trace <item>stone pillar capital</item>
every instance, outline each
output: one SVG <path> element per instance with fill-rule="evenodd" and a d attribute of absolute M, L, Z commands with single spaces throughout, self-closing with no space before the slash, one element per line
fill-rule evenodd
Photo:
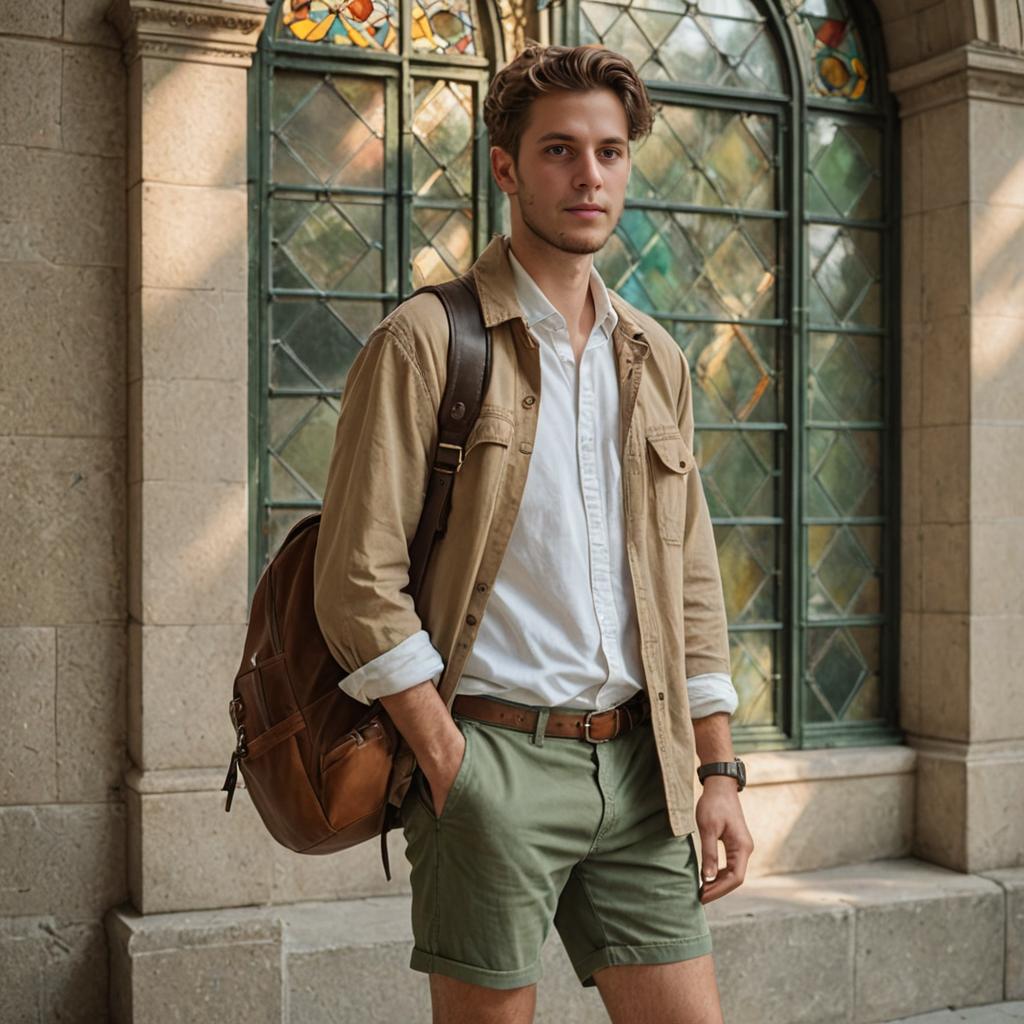
<path fill-rule="evenodd" d="M 112 0 L 105 17 L 116 26 L 123 40 L 125 64 L 131 65 L 140 55 L 155 56 L 166 59 L 223 65 L 249 66 L 268 12 L 265 0 Z"/>

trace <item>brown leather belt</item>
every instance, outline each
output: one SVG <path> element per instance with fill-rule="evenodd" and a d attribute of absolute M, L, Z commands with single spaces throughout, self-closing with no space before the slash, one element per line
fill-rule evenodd
<path fill-rule="evenodd" d="M 544 737 L 571 738 L 597 743 L 612 739 L 649 718 L 650 704 L 644 692 L 622 704 L 606 710 L 575 713 L 549 711 L 543 733 Z M 536 732 L 539 709 L 524 705 L 512 704 L 484 696 L 463 694 L 456 696 L 452 704 L 452 712 L 461 716 L 526 732 Z"/>

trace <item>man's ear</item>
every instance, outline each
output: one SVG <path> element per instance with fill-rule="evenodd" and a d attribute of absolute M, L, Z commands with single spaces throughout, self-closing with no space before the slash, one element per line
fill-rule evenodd
<path fill-rule="evenodd" d="M 514 158 L 506 150 L 493 145 L 490 149 L 490 158 L 492 174 L 499 188 L 508 195 L 514 195 L 518 190 L 518 184 Z"/>

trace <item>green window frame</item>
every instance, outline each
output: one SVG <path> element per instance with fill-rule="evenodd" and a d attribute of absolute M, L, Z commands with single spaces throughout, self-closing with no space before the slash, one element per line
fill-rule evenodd
<path fill-rule="evenodd" d="M 661 321 L 684 349 L 693 372 L 697 457 L 715 525 L 730 621 L 733 677 L 741 698 L 732 729 L 740 750 L 805 748 L 897 742 L 898 619 L 898 156 L 896 104 L 884 91 L 883 45 L 877 17 L 861 0 L 639 0 L 623 3 L 540 0 L 538 16 L 553 42 L 603 42 L 633 59 L 660 110 L 654 135 L 636 147 L 627 213 L 596 263 L 608 285 Z M 377 20 L 377 34 L 365 38 L 325 0 L 275 0 L 250 76 L 250 346 L 251 585 L 293 520 L 317 507 L 346 368 L 374 324 L 424 280 L 440 280 L 471 263 L 493 231 L 504 230 L 505 203 L 490 177 L 480 108 L 502 44 L 495 4 L 400 6 L 388 0 L 358 0 Z M 446 83 L 448 104 L 473 114 L 472 140 L 448 138 L 459 157 L 439 160 L 417 119 L 430 82 Z M 473 42 L 459 53 L 441 52 L 461 31 L 454 16 L 474 25 Z M 438 227 L 457 222 L 458 254 L 436 243 Z M 328 129 L 320 143 L 312 129 L 325 109 Z M 354 170 L 334 173 L 352 149 Z M 462 183 L 445 182 L 451 164 Z M 342 133 L 353 145 L 331 146 Z"/>

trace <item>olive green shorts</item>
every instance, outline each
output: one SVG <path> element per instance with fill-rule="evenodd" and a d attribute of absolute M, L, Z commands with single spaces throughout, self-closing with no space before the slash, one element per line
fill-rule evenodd
<path fill-rule="evenodd" d="M 678 962 L 711 952 L 711 941 L 703 906 L 698 900 L 699 872 L 692 836 L 671 835 L 650 719 L 605 744 L 540 736 L 455 716 L 466 739 L 465 755 L 439 818 L 435 815 L 425 778 L 418 767 L 401 809 L 411 873 L 413 944 L 411 968 L 503 990 L 535 983 L 542 975 L 540 951 L 553 921 L 583 986 L 594 986 L 593 973 L 606 966 Z"/>

